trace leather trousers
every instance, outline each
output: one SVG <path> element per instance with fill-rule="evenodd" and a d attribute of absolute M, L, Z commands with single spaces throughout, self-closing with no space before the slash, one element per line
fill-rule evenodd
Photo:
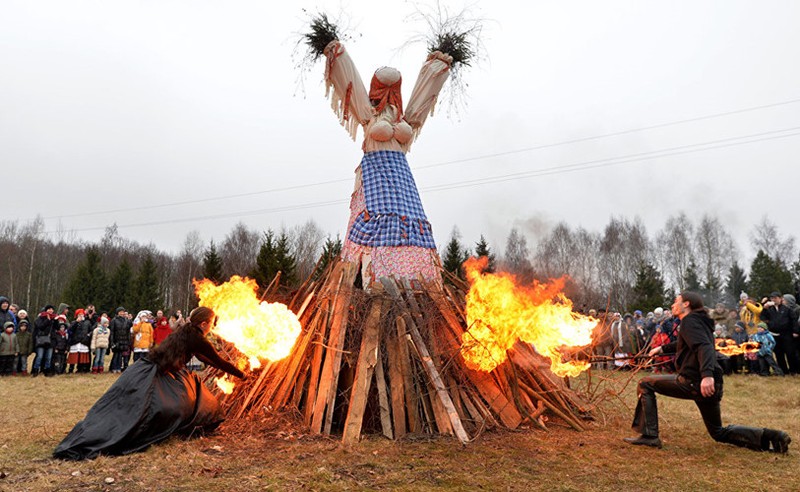
<path fill-rule="evenodd" d="M 638 384 L 638 393 L 639 397 L 636 408 L 632 428 L 645 436 L 652 437 L 659 437 L 656 393 L 675 398 L 693 400 L 700 412 L 709 435 L 716 441 L 757 450 L 762 450 L 762 437 L 764 429 L 736 425 L 722 426 L 720 403 L 723 391 L 722 376 L 715 377 L 715 394 L 707 398 L 701 395 L 699 382 L 693 382 L 679 375 L 653 375 L 643 378 Z"/>

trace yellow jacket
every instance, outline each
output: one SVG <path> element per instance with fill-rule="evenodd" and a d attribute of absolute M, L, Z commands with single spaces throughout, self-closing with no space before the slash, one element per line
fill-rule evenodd
<path fill-rule="evenodd" d="M 150 349 L 153 345 L 153 326 L 148 322 L 141 322 L 133 326 L 133 334 L 134 336 L 133 349 Z"/>
<path fill-rule="evenodd" d="M 745 325 L 745 330 L 749 336 L 757 333 L 757 325 L 760 321 L 760 315 L 763 309 L 762 304 L 755 302 L 747 301 L 741 309 L 739 314 L 741 319 Z"/>

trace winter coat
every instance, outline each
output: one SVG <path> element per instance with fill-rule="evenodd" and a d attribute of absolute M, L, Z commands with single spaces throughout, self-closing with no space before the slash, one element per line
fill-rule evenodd
<path fill-rule="evenodd" d="M 130 325 L 130 320 L 121 316 L 115 316 L 111 321 L 108 328 L 110 332 L 110 346 L 115 349 L 115 351 L 123 352 L 128 350 L 131 348 Z"/>
<path fill-rule="evenodd" d="M 55 320 L 50 317 L 47 313 L 41 313 L 39 317 L 38 316 L 34 322 L 33 331 L 34 348 L 43 347 L 52 347 L 52 342 L 51 338 L 56 329 Z"/>
<path fill-rule="evenodd" d="M 757 324 L 761 321 L 760 317 L 763 310 L 762 304 L 748 301 L 741 308 L 739 314 L 740 318 L 745 324 L 745 329 L 748 335 L 751 336 L 757 332 Z"/>
<path fill-rule="evenodd" d="M 149 349 L 153 344 L 153 326 L 148 322 L 141 322 L 133 326 L 133 349 Z"/>
<path fill-rule="evenodd" d="M 767 323 L 770 331 L 774 336 L 791 337 L 793 333 L 797 333 L 797 328 L 798 324 L 793 312 L 786 306 L 782 304 L 771 306 L 763 310 L 761 314 L 761 319 Z"/>
<path fill-rule="evenodd" d="M 18 341 L 16 336 L 13 332 L 10 334 L 3 331 L 0 335 L 0 356 L 4 356 L 15 355 L 19 352 L 19 346 Z"/>
<path fill-rule="evenodd" d="M 85 319 L 82 321 L 74 321 L 70 329 L 71 334 L 69 344 L 71 346 L 78 344 L 82 344 L 88 346 L 91 342 L 92 321 Z"/>
<path fill-rule="evenodd" d="M 110 344 L 110 331 L 107 327 L 99 326 L 93 330 L 90 346 L 91 350 L 101 349 L 105 348 L 105 349 L 109 348 Z"/>
<path fill-rule="evenodd" d="M 53 332 L 52 339 L 52 346 L 56 352 L 65 352 L 69 347 L 69 335 L 67 331 L 62 332 L 57 330 Z"/>
<path fill-rule="evenodd" d="M 758 356 L 766 357 L 770 356 L 773 352 L 775 344 L 774 338 L 768 330 L 763 332 L 757 333 L 752 336 L 752 340 L 759 343 L 760 345 L 758 352 Z"/>
<path fill-rule="evenodd" d="M 0 330 L 4 326 L 7 321 L 11 321 L 15 323 L 15 328 L 17 324 L 16 318 L 12 312 L 8 308 L 4 310 L 0 309 Z M 10 307 L 10 300 L 4 296 L 0 296 L 0 306 L 4 302 L 8 302 Z"/>
<path fill-rule="evenodd" d="M 167 318 L 162 317 L 157 320 L 154 329 L 153 335 L 154 343 L 156 346 L 160 344 L 172 333 L 172 329 Z"/>
<path fill-rule="evenodd" d="M 20 355 L 26 356 L 30 354 L 34 351 L 34 346 L 32 333 L 27 329 L 25 330 L 20 330 L 17 334 L 17 339 L 19 346 L 19 351 Z"/>
<path fill-rule="evenodd" d="M 737 345 L 741 345 L 747 341 L 748 339 L 747 333 L 744 331 L 738 332 L 734 331 L 731 335 L 731 338 L 735 341 Z"/>
<path fill-rule="evenodd" d="M 717 361 L 713 330 L 714 325 L 712 320 L 704 310 L 698 310 L 690 313 L 681 320 L 677 341 L 661 347 L 664 354 L 676 353 L 675 365 L 678 374 L 698 384 L 702 378 L 722 375 L 722 370 Z"/>
<path fill-rule="evenodd" d="M 669 336 L 664 333 L 655 333 L 652 338 L 651 345 L 653 348 L 668 344 L 670 341 Z"/>

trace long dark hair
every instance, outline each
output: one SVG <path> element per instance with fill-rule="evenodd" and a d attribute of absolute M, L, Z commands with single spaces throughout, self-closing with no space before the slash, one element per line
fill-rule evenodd
<path fill-rule="evenodd" d="M 215 315 L 212 309 L 205 307 L 198 307 L 190 313 L 189 322 L 179 327 L 172 333 L 159 345 L 150 352 L 149 358 L 153 363 L 157 364 L 162 372 L 176 372 L 182 368 L 188 361 L 191 356 L 190 343 L 191 337 L 197 336 L 198 331 L 201 337 L 204 335 L 200 325 L 204 322 L 213 320 Z"/>

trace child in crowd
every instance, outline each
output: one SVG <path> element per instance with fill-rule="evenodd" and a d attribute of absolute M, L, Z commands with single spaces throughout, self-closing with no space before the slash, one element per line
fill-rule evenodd
<path fill-rule="evenodd" d="M 3 326 L 3 331 L 0 335 L 0 376 L 9 376 L 13 374 L 14 359 L 19 354 L 19 347 L 16 335 L 14 332 L 16 324 L 12 321 L 6 321 Z"/>
<path fill-rule="evenodd" d="M 737 321 L 732 334 L 730 338 L 735 342 L 737 346 L 740 346 L 749 340 L 745 328 L 745 324 L 741 321 Z M 730 356 L 731 364 L 731 368 L 734 373 L 743 373 L 745 369 L 745 364 L 746 362 L 744 354 Z"/>
<path fill-rule="evenodd" d="M 768 330 L 767 324 L 760 321 L 757 325 L 757 333 L 752 336 L 754 342 L 758 342 L 760 346 L 757 356 L 759 365 L 759 376 L 770 376 L 770 369 L 771 367 L 776 375 L 783 376 L 784 374 L 775 361 L 773 354 L 773 349 L 775 345 L 775 341 L 773 336 Z"/>
<path fill-rule="evenodd" d="M 105 316 L 101 318 L 99 323 L 93 331 L 91 341 L 91 349 L 94 353 L 94 359 L 91 370 L 92 374 L 102 374 L 104 370 L 104 358 L 109 347 L 110 340 L 109 319 Z"/>
<path fill-rule="evenodd" d="M 154 328 L 153 336 L 154 346 L 160 345 L 172 332 L 171 324 L 169 319 L 163 316 L 156 319 L 156 325 Z M 177 316 L 173 314 L 174 319 L 177 321 Z"/>
<path fill-rule="evenodd" d="M 654 334 L 651 340 L 651 347 L 653 348 L 668 344 L 670 341 L 668 334 L 663 333 L 661 325 L 656 325 Z M 667 367 L 670 356 L 658 356 L 655 360 L 656 364 L 653 369 L 653 373 L 669 372 L 669 368 Z"/>
<path fill-rule="evenodd" d="M 19 353 L 15 362 L 14 372 L 21 375 L 27 375 L 28 361 L 30 354 L 33 353 L 33 339 L 32 334 L 29 329 L 29 321 L 26 319 L 20 319 L 18 328 L 17 339 L 19 346 Z"/>
<path fill-rule="evenodd" d="M 67 326 L 66 321 L 59 321 L 58 329 L 54 334 L 52 338 L 53 354 L 53 367 L 56 374 L 63 374 L 66 370 L 66 364 L 67 354 L 69 347 L 69 334 L 67 330 Z"/>
<path fill-rule="evenodd" d="M 148 354 L 150 349 L 153 345 L 153 336 L 152 313 L 149 311 L 141 311 L 137 316 L 132 328 L 133 338 L 133 361 L 135 362 Z"/>

